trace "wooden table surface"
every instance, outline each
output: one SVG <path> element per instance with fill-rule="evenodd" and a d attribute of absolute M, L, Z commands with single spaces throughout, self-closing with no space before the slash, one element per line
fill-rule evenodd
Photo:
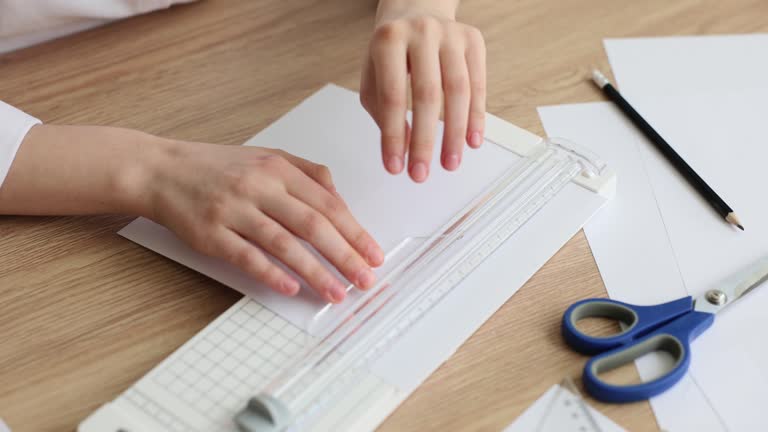
<path fill-rule="evenodd" d="M 52 123 L 80 123 L 125 126 L 171 137 L 233 145 L 242 143 L 329 81 L 357 90 L 362 58 L 372 26 L 375 6 L 374 0 L 209 0 L 139 17 L 0 57 L 0 98 Z M 125 216 L 86 217 L 0 217 L 0 414 L 15 431 L 72 431 L 87 414 L 119 394 L 236 301 L 238 293 L 115 235 L 132 218 Z M 465 0 L 459 18 L 482 29 L 488 45 L 488 111 L 536 133 L 543 133 L 535 108 L 541 105 L 601 100 L 601 95 L 585 78 L 593 65 L 609 70 L 601 41 L 604 37 L 768 32 L 768 6 L 763 0 L 739 1 L 656 0 L 650 1 Z M 583 234 L 579 233 L 484 325 L 381 426 L 382 431 L 465 430 L 499 430 L 520 415 L 546 389 L 568 375 L 578 376 L 586 358 L 567 350 L 559 335 L 559 316 L 569 303 L 587 296 L 604 296 L 606 292 Z M 621 425 L 634 431 L 658 429 L 648 403 L 612 406 L 592 403 Z"/>

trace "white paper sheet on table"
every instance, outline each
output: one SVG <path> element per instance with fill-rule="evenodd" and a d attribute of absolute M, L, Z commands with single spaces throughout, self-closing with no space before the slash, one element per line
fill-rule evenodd
<path fill-rule="evenodd" d="M 404 176 L 392 177 L 381 168 L 378 144 L 378 129 L 359 104 L 357 93 L 327 85 L 246 144 L 280 148 L 329 166 L 338 189 L 362 224 L 389 250 L 405 237 L 429 234 L 466 205 L 515 158 L 498 146 L 507 143 L 536 143 L 540 138 L 492 116 L 487 117 L 486 137 L 501 144 L 488 141 L 479 151 L 467 150 L 459 173 L 446 173 L 434 163 L 430 180 L 417 186 Z M 351 430 L 367 430 L 376 425 L 444 361 L 605 203 L 606 198 L 571 182 L 437 304 L 400 339 L 393 348 L 371 365 L 371 372 L 375 377 L 374 393 L 380 396 L 378 405 L 360 408 L 353 394 L 341 402 L 340 417 L 355 423 Z M 155 410 L 170 406 L 180 407 L 186 403 L 157 385 L 165 370 L 170 370 L 197 344 L 222 326 L 238 316 L 239 309 L 259 310 L 264 305 L 301 329 L 306 329 L 307 320 L 323 305 L 308 294 L 298 298 L 286 298 L 276 295 L 228 265 L 193 252 L 166 230 L 149 221 L 140 218 L 120 232 L 124 236 L 241 291 L 255 300 L 241 301 L 119 397 L 113 405 L 136 413 L 137 400 L 155 399 Z M 210 421 L 219 421 L 241 407 L 251 394 L 238 394 Z M 252 383 L 250 388 L 257 390 L 262 383 Z"/>
<path fill-rule="evenodd" d="M 632 103 L 676 149 L 741 215 L 748 231 L 737 232 L 724 223 L 675 171 L 611 104 L 599 103 L 541 108 L 540 115 L 549 135 L 564 135 L 593 146 L 620 175 L 616 199 L 584 228 L 611 297 L 640 304 L 649 304 L 702 293 L 721 279 L 768 252 L 768 201 L 761 199 L 768 175 L 765 165 L 768 158 L 764 127 L 768 89 L 699 93 L 684 97 L 634 96 Z M 750 430 L 768 428 L 768 417 L 761 411 L 766 402 L 768 347 L 758 341 L 764 340 L 764 329 L 768 327 L 768 289 L 762 288 L 718 317 L 714 326 L 694 342 L 691 372 L 678 386 L 651 401 L 660 426 L 670 430 Z M 658 374 L 658 368 L 647 362 L 637 365 L 645 379 Z"/>
<path fill-rule="evenodd" d="M 768 83 L 768 34 L 744 34 L 740 35 L 660 37 L 638 38 L 606 39 L 604 45 L 619 89 L 625 97 L 632 98 L 637 95 L 648 94 L 685 96 L 701 91 L 746 89 L 756 87 L 765 87 Z"/>

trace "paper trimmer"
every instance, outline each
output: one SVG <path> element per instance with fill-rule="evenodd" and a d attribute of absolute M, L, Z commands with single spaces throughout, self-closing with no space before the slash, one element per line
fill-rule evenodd
<path fill-rule="evenodd" d="M 614 176 L 597 158 L 562 142 L 548 142 L 491 114 L 486 115 L 485 143 L 480 151 L 468 154 L 461 173 L 436 172 L 430 183 L 415 186 L 405 178 L 392 177 L 378 170 L 380 162 L 364 159 L 370 151 L 361 149 L 360 142 L 378 142 L 379 130 L 359 104 L 359 94 L 328 84 L 244 144 L 266 148 L 281 142 L 280 149 L 329 166 L 357 217 L 378 236 L 387 253 L 384 265 L 376 270 L 380 284 L 366 293 L 351 289 L 343 305 L 328 306 L 304 288 L 296 298 L 286 299 L 264 288 L 241 271 L 190 249 L 169 230 L 141 217 L 119 231 L 122 236 L 245 294 L 242 298 L 118 396 L 101 406 L 79 425 L 79 432 L 236 432 L 260 422 L 269 430 L 372 431 L 402 402 L 569 239 L 612 195 Z M 415 219 L 413 227 L 398 209 L 406 207 L 435 215 Z M 305 145 L 306 129 L 312 129 L 312 145 Z M 344 152 L 328 152 L 325 146 L 332 143 Z M 375 193 L 359 179 L 370 180 Z M 438 185 L 455 184 L 455 192 Z"/>
<path fill-rule="evenodd" d="M 357 385 L 356 377 L 364 373 L 369 364 L 384 353 L 434 306 L 535 214 L 567 184 L 573 181 L 593 190 L 606 185 L 605 178 L 608 173 L 604 163 L 589 154 L 559 140 L 543 140 L 515 163 L 466 209 L 455 216 L 430 238 L 408 238 L 386 259 L 398 262 L 372 289 L 351 299 L 344 305 L 330 305 L 318 314 L 309 325 L 309 333 L 313 337 L 301 354 L 259 394 L 250 399 L 247 406 L 235 416 L 238 427 L 245 432 L 302 430 L 328 403 Z"/>

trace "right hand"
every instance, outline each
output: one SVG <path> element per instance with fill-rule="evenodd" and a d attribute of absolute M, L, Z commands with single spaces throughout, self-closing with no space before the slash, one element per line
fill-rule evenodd
<path fill-rule="evenodd" d="M 147 181 L 150 191 L 145 215 L 166 226 L 196 250 L 207 255 L 224 259 L 273 289 L 285 295 L 295 295 L 300 289 L 299 282 L 267 257 L 266 252 L 295 272 L 326 300 L 336 304 L 345 298 L 345 284 L 332 274 L 298 239 L 304 239 L 337 268 L 342 275 L 361 289 L 371 288 L 376 279 L 370 267 L 381 265 L 384 260 L 382 250 L 370 235 L 360 226 L 336 191 L 327 168 L 279 150 L 251 147 L 171 142 Z"/>
<path fill-rule="evenodd" d="M 455 20 L 457 1 L 441 0 L 380 0 L 376 22 L 361 76 L 361 102 L 380 128 L 382 156 L 385 168 L 392 174 L 399 174 L 404 168 L 406 155 L 409 175 L 416 182 L 423 182 L 428 178 L 441 108 L 444 113 L 444 124 L 441 155 L 442 166 L 450 172 L 459 168 L 465 142 L 472 148 L 478 148 L 483 141 L 485 124 L 486 86 L 486 49 L 483 37 L 478 29 Z M 410 84 L 413 100 L 412 129 L 406 120 L 407 100 L 407 89 Z"/>

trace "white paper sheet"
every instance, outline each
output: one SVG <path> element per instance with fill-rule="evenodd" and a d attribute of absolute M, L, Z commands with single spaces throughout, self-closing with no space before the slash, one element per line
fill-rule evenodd
<path fill-rule="evenodd" d="M 768 147 L 762 143 L 768 90 L 753 90 L 720 93 L 701 93 L 684 97 L 636 97 L 633 104 L 646 118 L 743 218 L 748 231 L 743 233 L 736 231 L 723 222 L 662 157 L 611 106 L 600 104 L 544 108 L 540 111 L 547 133 L 567 136 L 595 147 L 620 175 L 617 197 L 600 216 L 586 227 L 586 232 L 611 297 L 643 304 L 679 298 L 682 290 L 693 296 L 699 295 L 727 276 L 768 252 L 768 202 L 760 198 L 768 177 L 764 166 L 768 156 Z M 768 290 L 762 288 L 718 316 L 714 326 L 694 343 L 692 366 L 686 382 L 652 402 L 662 428 L 675 430 L 742 430 L 768 427 L 768 417 L 761 411 L 766 402 L 768 347 L 755 341 L 763 340 L 763 329 L 768 328 Z M 651 367 L 639 365 L 643 376 L 650 374 Z M 626 253 L 629 246 L 638 253 Z"/>
<path fill-rule="evenodd" d="M 411 181 L 406 175 L 392 176 L 383 169 L 380 159 L 378 129 L 367 113 L 361 108 L 356 93 L 337 87 L 329 86 L 307 99 L 285 116 L 248 141 L 245 145 L 277 148 L 329 167 L 338 191 L 343 197 L 358 220 L 379 243 L 385 252 L 392 250 L 408 237 L 429 236 L 464 207 L 518 158 L 514 153 L 487 141 L 479 150 L 465 151 L 460 172 L 449 172 L 439 167 L 439 158 L 433 158 L 430 179 L 421 185 Z M 299 298 L 288 299 L 274 292 L 228 264 L 198 254 L 188 248 L 166 229 L 150 221 L 141 219 L 122 230 L 121 234 L 167 256 L 198 270 L 255 299 L 303 329 L 308 322 L 326 303 L 303 284 Z M 379 276 L 387 270 L 377 269 Z"/>
<path fill-rule="evenodd" d="M 659 37 L 647 38 L 605 39 L 604 45 L 619 88 L 625 97 L 630 98 L 644 94 L 673 95 L 678 94 L 683 96 L 700 91 L 735 90 L 766 86 L 768 81 L 768 34 L 747 34 L 745 35 Z"/>
<path fill-rule="evenodd" d="M 551 387 L 539 398 L 519 417 L 514 422 L 504 429 L 504 432 L 526 432 L 539 431 L 545 416 L 555 416 L 566 414 L 565 412 L 558 413 L 552 405 L 560 390 L 567 392 L 569 391 L 558 384 Z M 591 415 L 599 427 L 601 432 L 621 432 L 625 430 L 617 425 L 611 420 L 592 407 L 587 405 Z M 541 432 L 551 432 L 556 430 L 559 432 L 575 432 L 582 429 L 568 428 L 572 422 L 569 416 L 562 418 L 561 427 L 549 428 Z M 558 424 L 553 422 L 547 424 L 552 425 Z"/>

